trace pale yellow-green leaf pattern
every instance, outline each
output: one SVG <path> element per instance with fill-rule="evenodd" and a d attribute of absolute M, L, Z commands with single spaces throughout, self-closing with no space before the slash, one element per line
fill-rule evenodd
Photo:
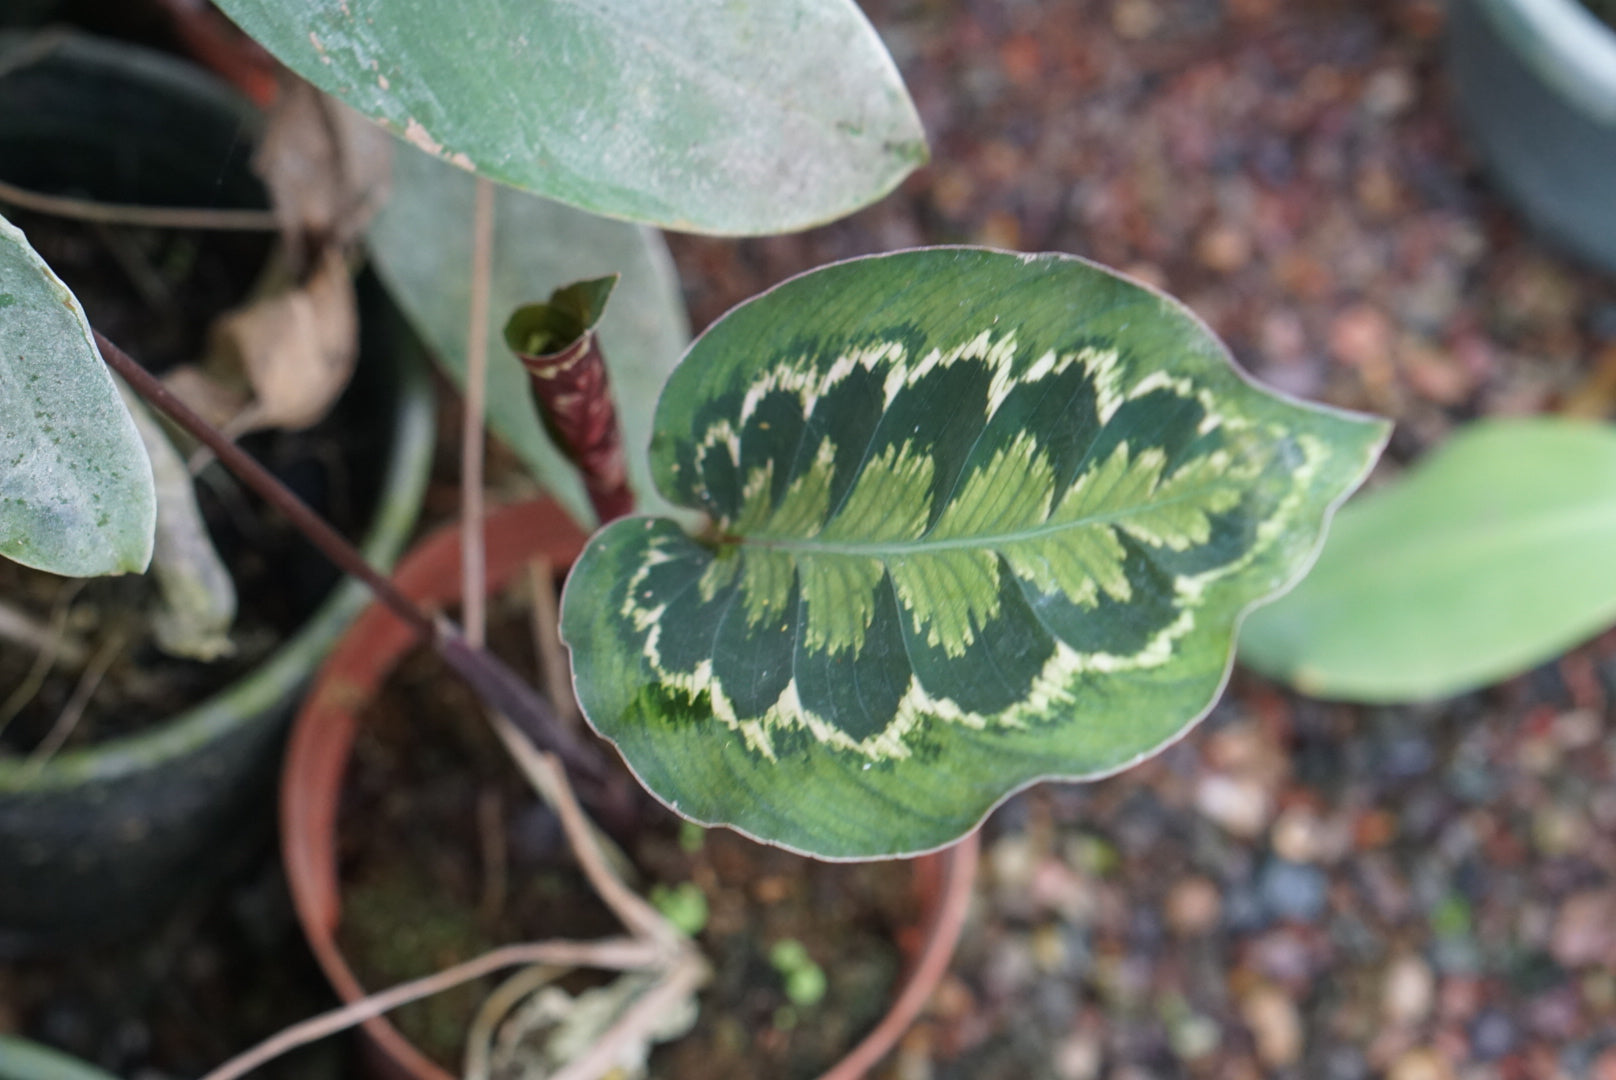
<path fill-rule="evenodd" d="M 595 539 L 569 584 L 563 619 L 586 712 L 652 788 L 682 812 L 825 855 L 874 855 L 918 850 L 957 835 L 1006 792 L 1041 775 L 1100 775 L 1165 744 L 1207 708 L 1227 670 L 1233 629 L 1244 609 L 1292 580 L 1313 554 L 1328 508 L 1358 481 L 1383 438 L 1379 425 L 1272 397 L 1244 381 L 1200 325 L 1169 300 L 1076 259 L 945 249 L 855 261 L 805 276 L 731 313 L 694 345 L 660 402 L 652 465 L 666 497 L 708 513 L 712 527 L 697 539 L 660 520 L 623 521 Z"/>

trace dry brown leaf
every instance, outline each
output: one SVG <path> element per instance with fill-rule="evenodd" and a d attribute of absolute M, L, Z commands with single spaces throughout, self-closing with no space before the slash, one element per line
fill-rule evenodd
<path fill-rule="evenodd" d="M 213 330 L 213 352 L 218 360 L 239 364 L 254 389 L 252 427 L 278 427 L 296 431 L 313 425 L 326 415 L 346 386 L 358 357 L 358 307 L 349 270 L 338 247 L 329 244 L 320 256 L 317 267 L 305 285 L 280 294 L 266 296 L 219 319 Z"/>
<path fill-rule="evenodd" d="M 385 132 L 300 79 L 289 79 L 271 115 L 263 138 L 253 160 L 254 171 L 264 180 L 288 247 L 296 253 L 316 249 L 329 242 L 345 245 L 355 240 L 385 197 L 391 166 L 391 139 Z"/>
<path fill-rule="evenodd" d="M 196 365 L 187 364 L 172 368 L 163 375 L 161 380 L 166 388 L 213 427 L 229 428 L 248 403 L 248 396 L 243 389 L 224 380 Z"/>

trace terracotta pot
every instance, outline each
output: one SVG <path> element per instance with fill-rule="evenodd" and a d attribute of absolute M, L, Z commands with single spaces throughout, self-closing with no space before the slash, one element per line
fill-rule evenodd
<path fill-rule="evenodd" d="M 363 708 L 417 641 L 409 627 L 375 603 L 365 611 L 326 663 L 294 726 L 282 776 L 281 825 L 283 858 L 296 911 L 314 954 L 340 997 L 349 1003 L 366 995 L 335 940 L 342 910 L 335 849 L 341 788 Z M 856 1080 L 885 1055 L 918 1016 L 948 964 L 962 926 L 978 859 L 974 835 L 952 849 L 913 860 L 914 880 L 922 917 L 907 942 L 913 967 L 887 1015 L 866 1038 L 824 1076 L 824 1080 Z M 513 582 L 533 558 L 542 558 L 556 566 L 570 565 L 587 538 L 556 503 L 544 499 L 493 510 L 485 523 L 488 587 L 491 594 Z M 459 528 L 452 526 L 433 533 L 401 562 L 394 579 L 405 594 L 431 609 L 451 605 L 460 599 Z M 449 1073 L 423 1055 L 384 1017 L 364 1024 L 374 1063 L 383 1075 L 424 1080 L 453 1080 Z"/>

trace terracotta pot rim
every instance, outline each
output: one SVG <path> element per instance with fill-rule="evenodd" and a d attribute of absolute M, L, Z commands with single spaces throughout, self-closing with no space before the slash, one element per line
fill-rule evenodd
<path fill-rule="evenodd" d="M 416 643 L 412 630 L 385 609 L 372 602 L 325 663 L 294 723 L 281 776 L 280 811 L 282 857 L 299 924 L 326 977 L 345 1003 L 366 995 L 335 939 L 341 912 L 335 846 L 337 807 L 362 708 Z M 975 834 L 958 846 L 913 860 L 917 885 L 927 893 L 924 944 L 885 1018 L 826 1075 L 823 1080 L 855 1080 L 885 1055 L 918 1016 L 945 970 L 961 931 L 978 857 Z M 510 584 L 535 557 L 559 567 L 571 565 L 587 538 L 556 502 L 542 498 L 491 510 L 485 522 L 488 587 L 490 594 Z M 407 595 L 432 609 L 460 600 L 459 526 L 452 524 L 430 534 L 401 561 L 394 580 Z M 397 1075 L 427 1080 L 453 1080 L 449 1073 L 425 1057 L 383 1016 L 365 1022 L 362 1029 Z"/>

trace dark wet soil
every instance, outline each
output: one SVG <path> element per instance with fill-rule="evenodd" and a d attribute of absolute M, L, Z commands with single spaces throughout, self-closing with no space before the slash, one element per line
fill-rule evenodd
<path fill-rule="evenodd" d="M 510 941 L 596 937 L 620 931 L 575 868 L 553 815 L 519 776 L 483 722 L 474 697 L 429 652 L 411 656 L 368 710 L 349 775 L 340 831 L 346 897 L 340 940 L 366 986 L 376 988 L 429 973 Z M 643 800 L 643 828 L 622 843 L 642 875 L 641 889 L 698 889 L 708 913 L 696 938 L 716 969 L 693 1033 L 656 1055 L 654 1075 L 671 1080 L 741 1080 L 748 1077 L 812 1078 L 833 1062 L 884 1014 L 903 964 L 896 933 L 916 921 L 910 874 L 903 864 L 839 865 L 821 863 L 760 846 L 726 830 L 683 829 L 671 814 Z M 495 983 L 489 980 L 398 1011 L 394 1021 L 418 1046 L 451 1071 L 459 1069 L 467 1023 Z M 809 1004 L 793 1004 L 769 956 L 776 943 L 797 940 L 827 977 L 824 998 Z M 526 615 L 515 610 L 490 638 L 528 653 Z"/>

